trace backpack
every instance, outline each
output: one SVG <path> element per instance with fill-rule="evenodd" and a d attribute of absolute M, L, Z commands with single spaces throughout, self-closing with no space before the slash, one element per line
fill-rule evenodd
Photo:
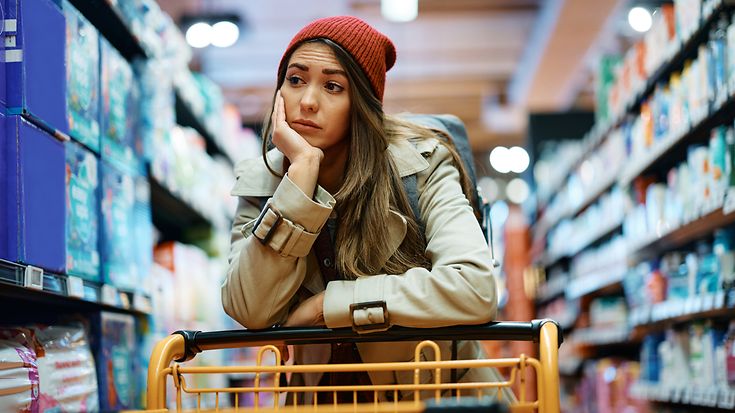
<path fill-rule="evenodd" d="M 499 263 L 495 258 L 493 244 L 492 226 L 490 216 L 490 203 L 486 201 L 480 196 L 474 166 L 473 155 L 469 144 L 467 131 L 463 123 L 458 117 L 448 114 L 401 114 L 400 118 L 442 133 L 450 138 L 460 156 L 471 183 L 475 191 L 471 194 L 465 194 L 479 219 L 479 223 L 489 244 L 493 266 L 498 267 Z M 418 203 L 418 195 L 416 179 L 416 175 L 410 175 L 403 178 L 404 187 L 408 196 L 411 207 L 416 217 L 420 217 Z M 419 223 L 423 228 L 423 223 Z"/>

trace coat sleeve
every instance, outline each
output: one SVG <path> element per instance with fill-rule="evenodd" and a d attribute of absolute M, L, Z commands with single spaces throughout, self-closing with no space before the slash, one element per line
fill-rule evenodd
<path fill-rule="evenodd" d="M 427 243 L 426 252 L 432 263 L 432 269 L 413 268 L 402 274 L 383 274 L 361 277 L 354 281 L 332 281 L 327 286 L 324 304 L 325 324 L 331 328 L 351 326 L 355 317 L 355 324 L 376 324 L 384 321 L 382 309 L 373 307 L 369 311 L 357 310 L 352 315 L 349 305 L 372 302 L 385 302 L 390 324 L 411 327 L 437 327 L 461 324 L 477 324 L 490 321 L 495 318 L 497 310 L 497 297 L 495 280 L 488 246 L 470 205 L 461 188 L 459 174 L 447 149 L 439 144 L 428 157 L 429 168 L 418 174 L 419 205 L 425 226 Z"/>
<path fill-rule="evenodd" d="M 261 213 L 259 198 L 240 196 L 237 210 L 232 229 L 228 272 L 221 289 L 221 297 L 225 312 L 245 327 L 251 329 L 267 328 L 284 321 L 287 317 L 289 304 L 303 282 L 306 272 L 306 258 L 317 235 L 330 215 L 335 203 L 334 197 L 318 186 L 313 200 L 308 197 L 285 175 Z M 247 179 L 246 175 L 237 179 Z"/>

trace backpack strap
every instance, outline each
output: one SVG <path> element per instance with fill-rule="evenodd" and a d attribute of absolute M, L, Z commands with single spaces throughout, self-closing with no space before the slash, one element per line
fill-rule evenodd
<path fill-rule="evenodd" d="M 422 234 L 424 234 L 425 228 L 423 221 L 421 218 L 419 205 L 418 204 L 418 197 L 419 197 L 417 185 L 417 178 L 416 174 L 412 174 L 403 177 L 402 180 L 405 192 L 408 198 L 409 204 L 412 211 L 415 219 L 420 229 Z"/>

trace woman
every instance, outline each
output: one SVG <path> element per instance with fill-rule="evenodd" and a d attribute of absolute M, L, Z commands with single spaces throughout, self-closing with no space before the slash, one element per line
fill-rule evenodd
<path fill-rule="evenodd" d="M 382 102 L 386 73 L 395 63 L 396 51 L 391 40 L 354 16 L 322 18 L 304 27 L 291 41 L 280 63 L 273 109 L 264 128 L 264 158 L 243 161 L 236 167 L 237 181 L 232 193 L 240 199 L 234 224 L 228 275 L 221 289 L 225 311 L 249 330 L 275 326 L 304 326 L 351 327 L 360 332 L 382 331 L 393 325 L 424 327 L 485 323 L 496 315 L 496 290 L 487 244 L 462 187 L 469 188 L 457 151 L 433 131 L 382 113 Z M 414 342 L 374 343 L 340 346 L 306 346 L 295 349 L 295 363 L 407 361 L 413 359 Z M 371 372 L 368 380 L 374 384 L 413 382 L 413 373 Z M 402 178 L 416 175 L 420 216 L 414 216 Z M 305 375 L 291 380 L 309 385 L 349 380 L 364 384 L 366 377 L 341 378 Z M 480 346 L 473 341 L 459 342 L 458 359 L 481 358 Z M 497 374 L 488 369 L 461 373 L 461 381 L 498 380 Z M 442 343 L 442 360 L 451 358 L 450 343 Z M 422 380 L 432 380 L 428 372 Z M 275 148 L 267 152 L 271 141 Z"/>

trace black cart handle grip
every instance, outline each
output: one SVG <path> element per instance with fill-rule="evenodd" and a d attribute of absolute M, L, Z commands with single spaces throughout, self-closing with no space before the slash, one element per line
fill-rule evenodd
<path fill-rule="evenodd" d="M 483 340 L 506 341 L 527 341 L 538 342 L 542 326 L 547 323 L 555 324 L 558 334 L 558 347 L 563 341 L 561 330 L 557 322 L 549 319 L 543 319 L 527 322 L 503 321 L 477 325 L 468 325 L 434 328 L 410 328 L 395 326 L 385 331 L 373 333 L 360 334 L 349 328 L 332 329 L 317 327 L 282 327 L 259 330 L 232 330 L 207 332 L 187 330 L 177 331 L 173 334 L 180 334 L 185 339 L 185 355 L 178 362 L 189 360 L 202 351 L 227 348 L 250 347 L 272 344 L 284 344 L 288 345 L 354 342 L 380 342 L 403 341 L 438 340 Z"/>

